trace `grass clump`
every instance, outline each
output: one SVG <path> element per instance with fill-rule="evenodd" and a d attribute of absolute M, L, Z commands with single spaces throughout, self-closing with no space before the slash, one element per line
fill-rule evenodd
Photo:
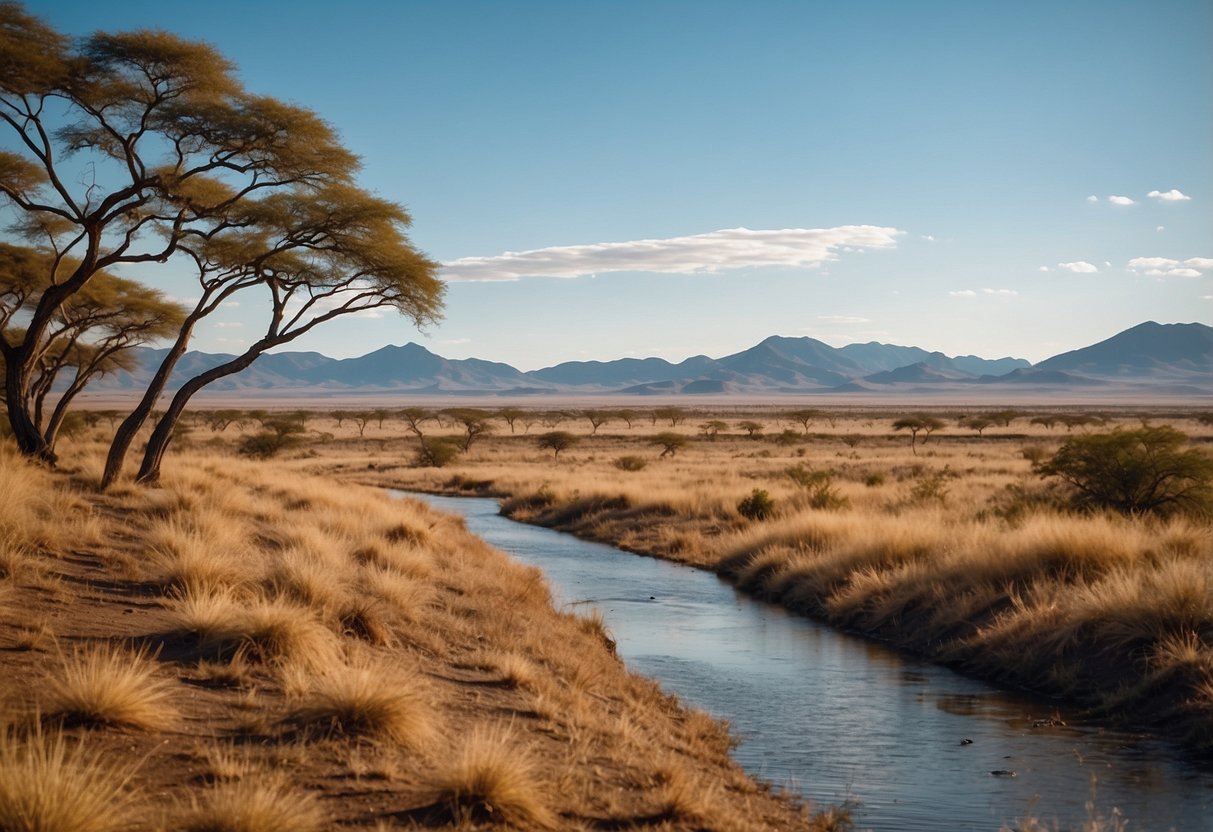
<path fill-rule="evenodd" d="M 287 720 L 305 734 L 386 741 L 415 748 L 423 747 L 437 735 L 436 718 L 415 685 L 401 674 L 368 665 L 338 667 L 322 674 L 312 680 L 302 702 L 290 711 Z"/>
<path fill-rule="evenodd" d="M 31 734 L 23 735 L 10 725 L 0 728 L 0 828 L 6 832 L 124 832 L 134 825 L 137 796 L 128 786 L 134 771 L 115 766 L 99 752 L 87 750 L 83 744 L 70 745 L 59 731 L 44 734 L 39 726 Z"/>
<path fill-rule="evenodd" d="M 292 789 L 280 776 L 246 777 L 232 782 L 222 782 L 206 791 L 203 797 L 182 813 L 173 828 L 182 832 L 319 832 L 329 827 L 323 812 L 313 795 Z"/>
<path fill-rule="evenodd" d="M 44 719 L 88 727 L 113 726 L 151 730 L 165 728 L 175 720 L 176 712 L 170 702 L 172 690 L 169 682 L 156 676 L 156 666 L 144 650 L 132 652 L 114 644 L 97 644 L 85 648 L 64 659 L 60 667 L 48 675 L 40 709 Z"/>
<path fill-rule="evenodd" d="M 451 760 L 440 767 L 435 773 L 436 805 L 446 810 L 451 818 L 460 823 L 503 822 L 530 829 L 549 829 L 554 827 L 555 819 L 543 800 L 543 786 L 539 783 L 534 762 L 517 747 L 511 734 L 500 729 L 477 728 L 469 734 L 462 747 Z"/>

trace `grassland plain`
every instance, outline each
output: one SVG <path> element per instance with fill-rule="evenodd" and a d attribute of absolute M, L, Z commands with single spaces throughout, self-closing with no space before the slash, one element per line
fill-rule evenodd
<path fill-rule="evenodd" d="M 1096 415 L 1056 409 L 1021 412 L 1004 425 L 985 409 L 935 412 L 945 426 L 915 440 L 891 426 L 905 411 L 885 409 L 821 411 L 806 423 L 769 408 L 676 413 L 664 420 L 647 410 L 595 425 L 584 413 L 527 412 L 510 426 L 502 420 L 443 468 L 414 467 L 417 438 L 391 423 L 333 437 L 300 453 L 297 465 L 338 478 L 415 490 L 497 495 L 510 516 L 653 555 L 717 570 L 755 594 L 797 611 L 1004 684 L 1063 698 L 1116 721 L 1177 736 L 1202 756 L 1213 752 L 1213 530 L 1208 519 L 1134 517 L 1070 512 L 1057 488 L 1034 474 L 1030 460 L 1046 458 L 1070 436 L 1164 422 L 1185 431 L 1206 454 L 1213 436 L 1205 411 L 1106 410 Z M 556 428 L 578 437 L 557 455 L 538 441 Z M 462 436 L 458 421 L 425 424 L 426 436 Z M 757 488 L 770 500 L 763 517 L 742 510 Z M 690 444 L 663 456 L 662 433 L 680 433 Z"/>
<path fill-rule="evenodd" d="M 179 447 L 159 487 L 120 486 L 99 494 L 100 429 L 70 439 L 62 471 L 50 472 L 0 451 L 0 829 L 58 832 L 146 829 L 304 832 L 328 828 L 711 829 L 832 829 L 846 824 L 836 811 L 817 815 L 746 775 L 728 758 L 731 741 L 726 726 L 664 694 L 655 683 L 629 673 L 617 659 L 601 619 L 555 611 L 541 572 L 514 563 L 467 533 L 460 521 L 367 488 L 300 470 L 335 467 L 333 459 L 305 446 L 287 461 L 254 462 L 234 456 L 225 437 L 198 430 Z M 328 443 L 354 453 L 365 440 Z"/>

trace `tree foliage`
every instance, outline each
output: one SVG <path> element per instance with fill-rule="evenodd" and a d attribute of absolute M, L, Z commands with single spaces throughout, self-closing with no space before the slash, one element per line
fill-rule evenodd
<path fill-rule="evenodd" d="M 136 434 L 149 419 L 196 326 L 204 318 L 237 298 L 248 308 L 253 295 L 266 311 L 265 329 L 243 353 L 186 381 L 154 424 L 138 477 L 152 481 L 188 400 L 203 386 L 247 367 L 263 352 L 288 342 L 337 317 L 385 308 L 396 309 L 420 326 L 437 318 L 443 290 L 434 264 L 413 248 L 404 233 L 410 218 L 399 205 L 369 195 L 354 183 L 359 164 L 331 127 L 312 111 L 244 90 L 232 65 L 211 47 L 159 31 L 99 33 L 71 41 L 12 3 L 0 3 L 0 128 L 10 132 L 0 151 L 0 205 L 17 219 L 11 226 L 47 258 L 45 288 L 16 328 L 10 313 L 0 340 L 8 414 L 21 452 L 52 460 L 55 456 L 37 427 L 31 397 L 56 319 L 65 305 L 106 270 L 176 260 L 193 264 L 200 293 L 140 402 L 116 430 L 102 484 L 112 483 Z"/>
<path fill-rule="evenodd" d="M 579 437 L 567 431 L 555 431 L 545 433 L 537 437 L 537 443 L 540 448 L 545 449 L 549 449 L 554 451 L 554 459 L 558 459 L 560 452 L 572 447 L 578 443 Z"/>
<path fill-rule="evenodd" d="M 1213 459 L 1200 449 L 1185 447 L 1187 435 L 1169 426 L 1144 426 L 1140 428 L 1087 435 L 1069 440 L 1047 461 L 1036 467 L 1041 476 L 1056 476 L 1071 487 L 1074 505 L 1086 508 L 1105 508 L 1128 514 L 1146 513 L 1207 515 L 1213 512 Z"/>

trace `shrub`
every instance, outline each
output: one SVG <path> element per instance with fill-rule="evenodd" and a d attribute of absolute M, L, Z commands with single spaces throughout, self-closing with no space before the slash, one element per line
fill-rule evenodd
<path fill-rule="evenodd" d="M 613 464 L 617 468 L 624 471 L 634 472 L 642 470 L 647 466 L 647 460 L 642 457 L 631 455 L 626 455 L 615 459 Z"/>
<path fill-rule="evenodd" d="M 432 467 L 441 468 L 448 464 L 457 457 L 460 452 L 460 445 L 449 439 L 435 439 L 421 438 L 415 461 L 416 467 Z"/>
<path fill-rule="evenodd" d="M 1066 441 L 1052 458 L 1035 467 L 1040 475 L 1058 477 L 1070 487 L 1072 504 L 1082 508 L 1109 508 L 1125 514 L 1139 513 L 1208 515 L 1213 513 L 1213 460 L 1199 449 L 1182 447 L 1187 439 L 1185 434 L 1169 426 L 1146 427 L 1088 435 Z"/>
<path fill-rule="evenodd" d="M 752 520 L 765 520 L 774 513 L 774 501 L 765 490 L 755 488 L 750 496 L 742 499 L 737 506 L 737 510 L 742 516 Z"/>
<path fill-rule="evenodd" d="M 554 459 L 558 459 L 560 452 L 569 448 L 578 443 L 579 437 L 567 431 L 554 431 L 540 435 L 537 439 L 538 446 L 542 449 L 549 449 L 554 451 Z"/>

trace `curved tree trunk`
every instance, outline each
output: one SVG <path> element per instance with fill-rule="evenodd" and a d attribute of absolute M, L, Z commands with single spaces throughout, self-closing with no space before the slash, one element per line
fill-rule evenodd
<path fill-rule="evenodd" d="M 14 355 L 5 360 L 5 394 L 7 413 L 12 431 L 20 452 L 24 455 L 34 457 L 53 465 L 56 460 L 55 454 L 47 445 L 29 409 L 29 374 L 21 372 L 29 363 L 19 359 L 21 350 L 16 350 Z"/>
<path fill-rule="evenodd" d="M 190 316 L 178 336 L 137 405 L 118 427 L 111 442 L 100 487 L 105 491 L 119 476 L 129 449 L 139 431 L 150 416 L 157 400 L 164 390 L 175 367 L 188 345 L 197 316 Z"/>
<path fill-rule="evenodd" d="M 216 380 L 236 373 L 248 367 L 268 346 L 257 349 L 255 344 L 249 351 L 235 359 L 211 369 L 191 379 L 178 390 L 166 411 L 158 421 L 148 442 L 136 481 L 140 483 L 153 483 L 159 480 L 162 459 L 172 439 L 175 428 L 190 398 L 201 389 Z"/>

